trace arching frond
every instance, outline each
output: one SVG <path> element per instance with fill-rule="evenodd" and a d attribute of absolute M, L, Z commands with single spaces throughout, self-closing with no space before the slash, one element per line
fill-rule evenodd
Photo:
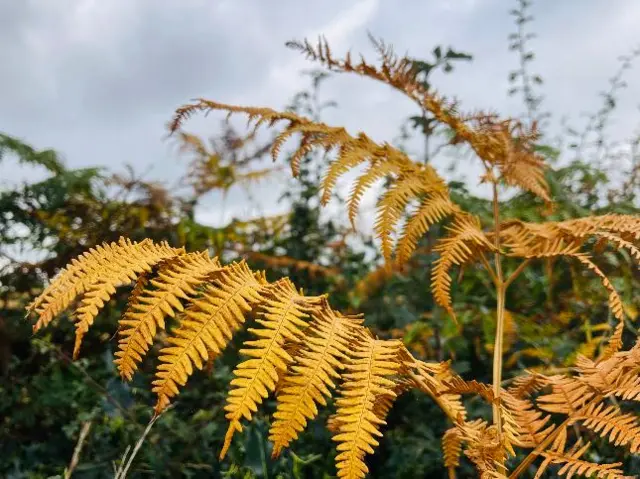
<path fill-rule="evenodd" d="M 329 201 L 339 178 L 351 170 L 368 162 L 369 168 L 354 182 L 348 202 L 349 218 L 353 224 L 363 194 L 379 179 L 392 174 L 391 186 L 379 203 L 375 228 L 376 234 L 381 241 L 384 256 L 387 261 L 391 259 L 393 247 L 392 234 L 410 200 L 422 200 L 425 195 L 448 197 L 448 189 L 444 181 L 431 166 L 414 162 L 404 153 L 388 144 L 379 145 L 362 132 L 353 138 L 344 128 L 334 127 L 299 116 L 291 112 L 280 112 L 267 108 L 240 107 L 201 99 L 177 112 L 176 120 L 170 127 L 172 132 L 178 131 L 186 112 L 223 110 L 230 114 L 239 113 L 246 114 L 256 129 L 264 123 L 272 126 L 280 122 L 286 122 L 284 130 L 279 134 L 272 146 L 272 156 L 276 159 L 284 142 L 297 133 L 303 136 L 293 156 L 292 170 L 295 177 L 298 173 L 298 163 L 304 155 L 317 148 L 327 151 L 337 149 L 337 156 L 328 166 L 321 184 L 322 194 L 321 200 L 324 205 Z M 440 216 L 447 216 L 452 209 L 439 208 Z M 422 221 L 422 229 L 428 224 Z M 405 247 L 404 258 L 409 250 Z"/>
<path fill-rule="evenodd" d="M 234 433 L 242 431 L 241 419 L 250 420 L 257 410 L 257 406 L 273 392 L 279 379 L 279 373 L 286 371 L 292 359 L 283 346 L 285 341 L 298 342 L 308 324 L 304 297 L 300 296 L 288 278 L 284 278 L 262 290 L 263 300 L 259 317 L 256 321 L 263 327 L 247 329 L 259 339 L 245 341 L 241 353 L 251 358 L 239 364 L 234 371 L 235 379 L 231 381 L 232 388 L 227 396 L 226 417 L 230 423 L 225 438 L 225 442 L 219 457 L 224 457 L 230 445 Z"/>
<path fill-rule="evenodd" d="M 444 464 L 448 471 L 449 478 L 452 479 L 456 478 L 455 470 L 460 464 L 460 457 L 462 450 L 462 445 L 463 439 L 459 429 L 455 427 L 452 427 L 445 432 L 441 440 L 444 462 Z"/>
<path fill-rule="evenodd" d="M 578 442 L 565 451 L 567 438 L 566 429 L 562 429 L 561 432 L 554 441 L 551 449 L 541 453 L 544 458 L 536 474 L 535 479 L 542 477 L 542 475 L 550 465 L 561 465 L 560 469 L 557 471 L 557 475 L 571 477 L 578 475 L 589 477 L 595 476 L 599 478 L 610 479 L 625 479 L 629 476 L 625 476 L 622 470 L 618 469 L 621 463 L 607 464 L 598 464 L 580 459 L 589 448 L 590 444 L 582 445 Z"/>
<path fill-rule="evenodd" d="M 349 345 L 361 322 L 341 315 L 326 306 L 313 312 L 313 319 L 309 328 L 312 333 L 306 336 L 305 342 L 296 354 L 296 361 L 291 367 L 284 379 L 284 385 L 277 397 L 278 403 L 270 433 L 270 439 L 274 442 L 273 457 L 278 456 L 284 447 L 288 446 L 306 426 L 308 420 L 313 419 L 318 413 L 316 403 L 326 407 L 326 397 L 331 395 L 331 391 L 336 387 L 335 381 L 340 377 L 337 371 L 342 370 L 349 358 Z"/>
<path fill-rule="evenodd" d="M 450 269 L 455 265 L 463 265 L 480 253 L 493 250 L 494 246 L 482 231 L 477 217 L 468 215 L 457 217 L 452 225 L 447 228 L 449 235 L 439 240 L 434 249 L 440 256 L 435 263 L 432 274 L 432 288 L 435 301 L 447 311 L 455 321 L 456 317 L 452 307 L 450 294 L 451 284 Z"/>
<path fill-rule="evenodd" d="M 205 287 L 201 296 L 194 300 L 179 318 L 179 326 L 173 330 L 167 340 L 170 345 L 160 351 L 160 364 L 157 369 L 153 390 L 158 396 L 156 410 L 157 414 L 168 405 L 171 398 L 179 393 L 179 387 L 185 385 L 194 368 L 202 369 L 212 354 L 216 356 L 224 349 L 235 332 L 244 324 L 245 316 L 252 308 L 252 304 L 261 300 L 260 291 L 265 282 L 260 276 L 253 273 L 243 261 L 229 266 L 220 271 L 214 280 Z"/>
<path fill-rule="evenodd" d="M 364 458 L 367 453 L 371 455 L 378 444 L 376 437 L 382 436 L 379 429 L 386 422 L 374 413 L 375 402 L 382 396 L 396 397 L 394 390 L 395 382 L 390 378 L 399 371 L 398 355 L 402 343 L 396 341 L 385 341 L 375 340 L 367 335 L 363 335 L 352 351 L 352 359 L 347 364 L 347 373 L 343 375 L 344 381 L 341 391 L 341 396 L 336 400 L 338 432 L 332 439 L 339 443 L 337 458 L 338 477 L 350 479 L 359 479 L 364 477 L 368 471 Z"/>
<path fill-rule="evenodd" d="M 131 380 L 138 364 L 149 349 L 158 328 L 165 329 L 164 316 L 174 317 L 176 311 L 181 311 L 185 308 L 179 300 L 187 300 L 196 296 L 198 287 L 220 269 L 220 265 L 217 259 L 211 259 L 206 251 L 202 253 L 193 253 L 169 260 L 160 269 L 157 278 L 149 281 L 155 288 L 135 298 L 136 300 L 130 307 L 130 313 L 120 323 L 122 327 L 120 331 L 119 350 L 115 354 L 118 359 L 114 361 L 122 377 Z"/>

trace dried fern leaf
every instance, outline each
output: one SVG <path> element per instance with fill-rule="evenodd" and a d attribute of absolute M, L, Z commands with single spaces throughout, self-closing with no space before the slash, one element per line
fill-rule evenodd
<path fill-rule="evenodd" d="M 127 284 L 136 279 L 138 274 L 150 270 L 153 265 L 184 252 L 184 250 L 172 248 L 165 243 L 155 244 L 148 240 L 136 243 L 122 237 L 117 243 L 103 244 L 92 248 L 75 259 L 53 279 L 49 285 L 26 309 L 29 314 L 34 313 L 39 317 L 34 327 L 34 332 L 49 324 L 54 317 L 66 310 L 77 297 L 84 294 L 88 296 L 86 307 L 82 312 L 87 313 L 84 321 L 90 324 L 89 314 L 95 316 L 93 307 L 102 307 L 105 298 L 113 294 L 113 286 Z"/>
<path fill-rule="evenodd" d="M 531 400 L 516 397 L 508 391 L 502 393 L 501 398 L 503 405 L 503 411 L 508 411 L 513 420 L 511 425 L 515 430 L 515 434 L 512 433 L 511 442 L 518 446 L 525 448 L 536 448 L 547 437 L 555 430 L 555 425 L 550 422 L 551 416 L 536 409 Z"/>
<path fill-rule="evenodd" d="M 448 197 L 448 189 L 444 181 L 431 166 L 414 162 L 404 153 L 388 144 L 379 145 L 362 133 L 353 138 L 344 128 L 332 127 L 320 122 L 315 122 L 290 112 L 278 112 L 271 109 L 233 106 L 201 99 L 196 103 L 185 106 L 177 112 L 176 119 L 170 126 L 172 133 L 178 130 L 184 118 L 196 111 L 208 112 L 215 110 L 227 111 L 230 115 L 234 113 L 242 113 L 248 116 L 250 122 L 254 122 L 255 130 L 265 122 L 272 126 L 282 121 L 287 123 L 286 127 L 277 137 L 273 144 L 272 153 L 274 160 L 278 157 L 281 147 L 293 134 L 300 133 L 302 138 L 291 162 L 294 176 L 298 174 L 299 162 L 304 155 L 317 148 L 327 151 L 337 148 L 337 156 L 328 166 L 321 183 L 321 201 L 324 205 L 329 201 L 339 178 L 351 170 L 365 163 L 369 163 L 369 167 L 354 183 L 348 201 L 349 219 L 353 225 L 363 195 L 377 180 L 389 175 L 393 176 L 392 184 L 379 203 L 375 227 L 376 235 L 382 242 L 383 255 L 388 262 L 393 252 L 392 233 L 409 202 L 414 199 L 421 200 L 424 195 Z M 414 235 L 428 224 L 420 220 L 421 226 L 412 230 Z M 448 210 L 440 206 L 439 216 L 449 215 Z M 408 256 L 407 252 L 412 249 L 406 243 L 403 257 Z"/>
<path fill-rule="evenodd" d="M 172 397 L 179 393 L 179 388 L 185 385 L 194 368 L 202 369 L 207 362 L 222 352 L 236 331 L 242 327 L 247 313 L 252 309 L 252 305 L 261 300 L 260 291 L 264 284 L 263 280 L 252 272 L 244 261 L 232 264 L 220 271 L 213 281 L 206 286 L 200 296 L 192 301 L 190 305 L 179 318 L 179 325 L 171 333 L 167 340 L 170 345 L 160 350 L 159 363 L 153 385 L 153 391 L 159 396 L 155 407 L 156 413 L 161 412 L 169 403 Z"/>
<path fill-rule="evenodd" d="M 458 428 L 454 427 L 447 430 L 444 434 L 441 441 L 444 461 L 444 464 L 448 471 L 448 475 L 450 479 L 456 479 L 455 469 L 460 466 L 460 456 L 462 452 L 462 436 Z"/>
<path fill-rule="evenodd" d="M 562 376 L 559 375 L 547 377 L 548 384 L 552 387 L 552 392 L 541 395 L 537 400 L 538 407 L 543 410 L 548 412 L 568 415 L 573 417 L 579 414 L 581 409 L 590 401 L 596 397 L 596 395 L 592 388 L 578 378 Z"/>
<path fill-rule="evenodd" d="M 631 453 L 637 453 L 640 449 L 640 426 L 636 414 L 626 413 L 622 413 L 619 408 L 613 405 L 606 406 L 602 403 L 590 406 L 579 415 L 572 417 L 572 422 L 580 421 L 583 426 L 604 438 L 616 446 L 623 446 L 628 448 Z"/>
<path fill-rule="evenodd" d="M 277 457 L 285 447 L 298 437 L 299 433 L 306 427 L 307 421 L 313 419 L 318 413 L 316 403 L 326 407 L 326 397 L 331 396 L 331 392 L 336 386 L 335 381 L 341 377 L 338 371 L 343 369 L 349 355 L 350 344 L 356 331 L 362 321 L 343 316 L 329 308 L 325 299 L 323 307 L 313 312 L 313 319 L 308 329 L 310 333 L 305 336 L 305 343 L 295 352 L 295 362 L 288 371 L 284 379 L 284 386 L 277 396 L 278 405 L 270 431 L 270 440 L 274 443 L 273 457 Z"/>
<path fill-rule="evenodd" d="M 405 225 L 397 246 L 397 259 L 399 263 L 403 263 L 407 261 L 415 250 L 418 242 L 427 232 L 432 225 L 441 221 L 447 217 L 456 214 L 460 209 L 454 204 L 448 196 L 442 195 L 435 195 L 425 198 L 413 214 L 411 214 Z"/>
<path fill-rule="evenodd" d="M 494 250 L 494 246 L 480 228 L 480 223 L 477 217 L 469 215 L 461 216 L 456 217 L 452 225 L 447 227 L 449 235 L 439 240 L 434 250 L 441 255 L 436 261 L 433 269 L 431 281 L 434 298 L 437 304 L 444 308 L 455 321 L 456 317 L 452 307 L 450 294 L 451 284 L 450 269 L 455 265 L 459 266 L 465 264 L 481 252 Z"/>
<path fill-rule="evenodd" d="M 224 457 L 231 443 L 234 433 L 242 431 L 241 419 L 250 420 L 260 404 L 275 390 L 280 374 L 286 370 L 293 359 L 284 348 L 285 341 L 298 342 L 303 335 L 302 331 L 309 325 L 306 321 L 308 307 L 304 297 L 300 296 L 288 278 L 284 278 L 262 290 L 264 300 L 261 304 L 260 316 L 256 321 L 263 327 L 247 329 L 259 339 L 246 341 L 241 353 L 252 358 L 239 364 L 234 371 L 235 378 L 231 381 L 232 388 L 227 395 L 226 416 L 229 424 L 220 458 Z"/>
<path fill-rule="evenodd" d="M 594 476 L 599 478 L 610 479 L 628 479 L 618 467 L 622 463 L 606 464 L 597 464 L 580 459 L 589 448 L 590 444 L 581 445 L 580 442 L 573 445 L 570 449 L 565 451 L 567 438 L 566 429 L 562 429 L 554 441 L 550 449 L 542 452 L 540 454 L 544 459 L 535 475 L 535 479 L 539 479 L 546 470 L 549 465 L 563 465 L 557 472 L 557 476 L 566 476 L 570 478 L 576 475 L 588 477 Z"/>
<path fill-rule="evenodd" d="M 183 311 L 183 306 L 179 299 L 188 300 L 197 295 L 197 288 L 210 278 L 212 274 L 220 270 L 220 265 L 217 259 L 211 259 L 206 251 L 201 253 L 192 253 L 181 256 L 166 262 L 160 269 L 156 278 L 149 281 L 156 289 L 148 290 L 136 298 L 130 309 L 130 313 L 120 321 L 120 329 L 119 350 L 114 354 L 117 358 L 114 362 L 117 366 L 119 373 L 124 379 L 131 380 L 140 362 L 149 349 L 158 328 L 165 329 L 165 316 L 175 317 L 175 311 Z"/>
<path fill-rule="evenodd" d="M 394 390 L 395 384 L 391 377 L 397 373 L 400 367 L 398 356 L 401 346 L 400 341 L 386 341 L 376 340 L 364 334 L 358 344 L 353 346 L 352 359 L 347 364 L 347 371 L 343 376 L 344 381 L 341 391 L 341 396 L 336 400 L 338 432 L 332 439 L 340 444 L 337 447 L 338 453 L 336 459 L 339 478 L 358 479 L 365 477 L 368 470 L 363 459 L 367 453 L 372 454 L 379 442 L 374 438 L 382 436 L 379 429 L 386 422 L 377 416 L 374 410 L 377 400 L 382 396 L 396 397 Z"/>

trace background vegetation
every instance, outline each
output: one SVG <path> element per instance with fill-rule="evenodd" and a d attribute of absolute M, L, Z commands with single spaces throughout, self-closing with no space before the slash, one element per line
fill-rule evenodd
<path fill-rule="evenodd" d="M 82 359 L 71 362 L 72 323 L 60 320 L 59 327 L 33 339 L 30 325 L 23 320 L 25 306 L 57 270 L 91 245 L 125 236 L 137 241 L 146 237 L 195 250 L 207 249 L 225 259 L 246 257 L 251 267 L 265 269 L 270 280 L 286 275 L 310 294 L 329 292 L 337 309 L 365 313 L 368 325 L 382 338 L 401 337 L 414 354 L 426 359 L 451 360 L 456 372 L 490 383 L 495 300 L 480 275 L 465 271 L 464 289 L 453 295 L 463 331 L 459 332 L 427 292 L 438 228 L 431 229 L 408 264 L 396 272 L 382 269 L 371 240 L 347 228 L 341 221 L 321 216 L 317 196 L 323 157 L 311 155 L 303 159 L 299 180 L 292 181 L 283 200 L 290 207 L 287 215 L 235 220 L 216 228 L 196 222 L 194 212 L 205 193 L 250 186 L 276 173 L 262 162 L 270 143 L 263 138 L 246 137 L 224 124 L 212 141 L 184 134 L 179 143 L 190 168 L 174 189 L 139 178 L 133 170 L 118 174 L 100 169 L 68 169 L 55 151 L 40 151 L 8 133 L 0 135 L 0 160 L 7 155 L 49 172 L 45 180 L 0 190 L 0 477 L 41 478 L 66 475 L 83 431 L 81 459 L 73 468 L 74 477 L 111 477 L 126 447 L 138 440 L 151 415 L 150 368 L 137 375 L 131 385 L 122 383 L 114 372 L 112 326 L 125 308 L 124 296 L 110 303 L 86 338 Z M 322 412 L 308 433 L 277 461 L 270 461 L 266 414 L 248 426 L 241 441 L 236 441 L 223 464 L 216 459 L 226 430 L 222 408 L 233 365 L 238 363 L 238 347 L 230 347 L 206 373 L 196 374 L 175 405 L 155 425 L 137 457 L 131 477 L 241 477 L 324 478 L 333 470 L 333 448 Z M 528 270 L 528 291 L 509 290 L 505 365 L 513 372 L 527 368 L 549 371 L 565 368 L 578 353 L 593 357 L 602 337 L 591 325 L 606 322 L 608 308 L 598 280 L 575 272 L 568 263 Z M 539 148 L 554 168 L 547 177 L 558 206 L 543 218 L 553 220 L 610 212 L 639 214 L 640 136 L 631 139 L 624 150 L 607 139 L 606 124 L 615 109 L 625 76 L 639 52 L 622 58 L 600 110 L 594 113 L 583 132 L 566 129 L 560 142 L 545 137 Z M 446 428 L 444 419 L 426 397 L 406 393 L 392 410 L 381 446 L 370 460 L 373 477 L 446 477 L 439 440 Z M 516 28 L 509 41 L 520 66 L 508 75 L 512 88 L 505 93 L 522 97 L 524 121 L 544 125 L 552 113 L 545 110 L 542 78 L 533 72 L 535 57 L 529 46 L 530 17 L 526 0 L 520 0 L 513 12 Z M 438 129 L 427 113 L 417 111 L 401 126 L 400 145 L 414 135 L 424 140 L 424 162 L 442 153 L 449 132 Z M 639 314 L 638 269 L 610 254 L 605 273 L 613 279 L 633 320 Z M 453 74 L 457 63 L 473 61 L 471 55 L 436 45 L 429 58 L 414 61 L 428 88 L 435 70 Z M 309 89 L 293 97 L 290 108 L 318 119 L 331 104 L 321 95 L 326 73 L 310 73 Z M 542 220 L 541 203 L 530 194 L 517 194 L 501 206 L 506 214 L 531 221 Z M 449 183 L 455 201 L 467 210 L 490 218 L 490 202 L 471 193 L 461 183 Z M 622 456 L 597 439 L 595 449 L 603 461 L 625 460 L 628 470 L 640 470 L 640 459 Z M 611 182 L 606 166 L 614 159 L 629 167 L 623 183 Z M 471 468 L 463 469 L 460 477 L 474 477 Z"/>

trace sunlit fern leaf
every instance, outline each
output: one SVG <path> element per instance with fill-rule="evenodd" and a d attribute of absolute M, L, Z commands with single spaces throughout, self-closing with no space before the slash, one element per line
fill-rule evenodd
<path fill-rule="evenodd" d="M 420 381 L 416 383 L 416 387 L 425 393 L 433 397 L 442 409 L 444 409 L 448 416 L 455 421 L 462 421 L 466 420 L 467 412 L 462 402 L 460 394 L 448 392 L 450 386 L 448 382 L 458 377 L 452 370 L 448 362 L 436 363 L 429 363 L 422 361 L 414 361 L 414 366 L 417 368 Z"/>
<path fill-rule="evenodd" d="M 441 442 L 444 460 L 444 464 L 448 471 L 448 475 L 450 479 L 455 479 L 456 475 L 455 469 L 460 466 L 460 457 L 462 450 L 462 437 L 458 428 L 453 427 L 444 432 Z"/>
<path fill-rule="evenodd" d="M 535 448 L 550 434 L 555 430 L 555 425 L 550 422 L 551 416 L 536 409 L 533 403 L 528 399 L 517 397 L 507 391 L 501 395 L 501 400 L 504 406 L 504 410 L 507 410 L 514 419 L 514 424 L 518 434 L 513 438 L 512 442 L 520 447 L 527 448 Z"/>
<path fill-rule="evenodd" d="M 244 324 L 245 316 L 251 309 L 253 304 L 261 300 L 260 291 L 265 282 L 250 270 L 244 261 L 227 266 L 217 274 L 213 281 L 206 286 L 199 297 L 193 300 L 180 317 L 178 327 L 171 331 L 167 341 L 170 345 L 160 350 L 159 363 L 152 389 L 157 395 L 156 413 L 162 411 L 169 403 L 172 397 L 179 393 L 179 388 L 185 385 L 194 368 L 202 369 L 212 355 L 217 356 L 225 348 L 235 332 Z"/>
<path fill-rule="evenodd" d="M 434 93 L 431 88 L 426 88 L 418 76 L 419 71 L 414 68 L 414 63 L 410 58 L 397 56 L 391 47 L 378 40 L 371 38 L 380 57 L 378 65 L 367 62 L 362 56 L 358 63 L 353 63 L 349 54 L 342 60 L 334 57 L 326 40 L 321 38 L 315 46 L 306 40 L 299 42 L 289 42 L 288 46 L 300 51 L 309 58 L 322 64 L 331 71 L 353 73 L 386 83 L 406 95 L 423 109 L 432 113 L 435 120 L 449 127 L 455 133 L 451 143 L 456 144 L 463 141 L 469 144 L 476 154 L 486 162 L 499 169 L 502 177 L 508 184 L 520 187 L 540 197 L 546 202 L 550 202 L 549 188 L 544 177 L 545 164 L 542 157 L 535 154 L 533 146 L 539 135 L 534 128 L 525 129 L 521 123 L 515 120 L 502 120 L 497 115 L 482 113 L 464 116 L 458 113 L 455 103 L 448 102 Z"/>
<path fill-rule="evenodd" d="M 445 182 L 430 165 L 425 165 L 414 162 L 404 153 L 388 144 L 379 145 L 361 132 L 354 138 L 343 128 L 329 126 L 323 123 L 315 122 L 290 112 L 280 112 L 267 108 L 257 108 L 228 105 L 201 99 L 196 103 L 187 105 L 177 112 L 176 119 L 170 126 L 171 131 L 176 131 L 180 126 L 187 111 L 201 111 L 224 110 L 229 114 L 242 113 L 247 115 L 256 128 L 265 123 L 273 125 L 281 121 L 288 123 L 285 129 L 279 134 L 272 147 L 272 156 L 276 159 L 283 143 L 295 133 L 301 134 L 302 138 L 293 156 L 292 169 L 294 175 L 298 174 L 298 161 L 306 154 L 317 148 L 321 148 L 327 152 L 337 148 L 337 156 L 328 166 L 320 185 L 322 192 L 321 201 L 323 205 L 329 201 L 339 178 L 351 170 L 365 163 L 369 162 L 369 167 L 355 182 L 348 200 L 349 218 L 353 225 L 362 196 L 377 180 L 389 175 L 394 176 L 390 187 L 379 203 L 375 229 L 377 237 L 382 241 L 383 254 L 386 260 L 390 260 L 393 248 L 392 233 L 410 201 L 421 200 L 423 195 L 436 195 L 444 197 L 448 195 L 448 189 Z"/>
<path fill-rule="evenodd" d="M 583 426 L 599 435 L 603 437 L 616 446 L 623 446 L 628 448 L 631 453 L 636 454 L 640 449 L 640 425 L 635 414 L 621 412 L 619 407 L 612 405 L 606 406 L 602 403 L 590 406 L 579 415 L 572 417 L 572 422 L 576 422 L 580 421 Z"/>
<path fill-rule="evenodd" d="M 29 314 L 34 313 L 39 317 L 34 327 L 34 332 L 49 324 L 54 317 L 67 309 L 78 296 L 89 293 L 93 296 L 97 296 L 96 305 L 100 305 L 101 298 L 108 294 L 107 290 L 95 292 L 96 287 L 106 282 L 110 285 L 116 285 L 127 284 L 136 278 L 139 273 L 150 271 L 152 266 L 166 259 L 174 257 L 185 250 L 172 248 L 165 243 L 155 244 L 148 240 L 137 243 L 132 242 L 128 239 L 121 238 L 117 243 L 103 244 L 93 248 L 72 260 L 70 264 L 58 274 L 38 297 L 26 308 Z"/>
<path fill-rule="evenodd" d="M 556 234 L 555 230 L 559 225 L 551 223 L 546 225 L 546 229 L 539 226 L 533 227 L 523 224 L 512 229 L 505 237 L 505 245 L 510 248 L 512 256 L 527 258 L 541 258 L 562 257 L 573 258 L 585 266 L 597 276 L 608 293 L 608 300 L 611 311 L 618 323 L 602 356 L 607 358 L 622 348 L 622 337 L 624 326 L 624 308 L 621 298 L 609 279 L 591 259 L 588 254 L 580 252 L 581 242 L 578 238 L 569 238 Z M 534 235 L 528 234 L 533 230 L 535 231 Z M 581 236 L 588 234 L 583 232 Z"/>
<path fill-rule="evenodd" d="M 557 472 L 557 476 L 567 476 L 568 478 L 578 475 L 589 477 L 595 477 L 607 479 L 628 479 L 618 467 L 622 463 L 606 464 L 598 464 L 586 461 L 581 458 L 589 448 L 589 443 L 582 445 L 579 441 L 566 451 L 567 433 L 564 427 L 553 442 L 552 446 L 548 450 L 544 451 L 540 454 L 544 459 L 535 475 L 535 479 L 540 479 L 550 465 L 556 465 L 561 466 Z"/>
<path fill-rule="evenodd" d="M 541 395 L 537 400 L 537 404 L 539 408 L 547 412 L 563 414 L 572 416 L 579 414 L 579 410 L 595 397 L 595 393 L 592 388 L 578 378 L 569 377 L 559 375 L 547 377 L 548 384 L 550 384 L 552 388 L 551 392 Z"/>
<path fill-rule="evenodd" d="M 360 205 L 365 192 L 371 188 L 376 182 L 394 173 L 398 173 L 400 168 L 399 164 L 395 162 L 385 161 L 372 161 L 368 169 L 354 182 L 347 201 L 348 215 L 351 224 L 355 229 L 355 222 Z"/>
<path fill-rule="evenodd" d="M 454 320 L 457 320 L 452 307 L 450 293 L 451 285 L 451 278 L 448 273 L 454 265 L 463 265 L 480 253 L 487 251 L 492 251 L 494 247 L 480 228 L 479 218 L 469 215 L 458 215 L 452 225 L 447 227 L 449 234 L 439 240 L 434 249 L 440 256 L 435 262 L 431 278 L 433 295 L 436 303 L 445 309 Z"/>
<path fill-rule="evenodd" d="M 387 262 L 390 262 L 393 249 L 393 240 L 392 235 L 408 204 L 411 200 L 432 192 L 433 178 L 428 178 L 428 174 L 415 169 L 413 171 L 403 172 L 400 175 L 392 184 L 390 188 L 384 193 L 377 206 L 378 213 L 374 225 L 374 230 L 377 237 L 381 242 L 381 248 L 383 256 Z"/>
<path fill-rule="evenodd" d="M 231 443 L 234 433 L 242 431 L 241 419 L 250 420 L 260 404 L 274 391 L 279 378 L 279 373 L 286 371 L 293 358 L 284 349 L 285 341 L 297 342 L 301 339 L 303 330 L 308 326 L 307 319 L 308 302 L 296 290 L 294 286 L 288 278 L 284 278 L 262 290 L 263 301 L 260 306 L 261 310 L 257 322 L 263 327 L 247 329 L 259 339 L 245 341 L 241 353 L 251 358 L 239 364 L 234 371 L 235 378 L 231 381 L 232 388 L 227 396 L 226 415 L 229 424 L 220 458 L 224 457 Z"/>
<path fill-rule="evenodd" d="M 270 431 L 270 438 L 274 445 L 273 456 L 277 457 L 285 447 L 298 437 L 299 433 L 306 427 L 307 421 L 313 419 L 318 413 L 316 403 L 326 407 L 326 397 L 331 396 L 331 392 L 336 386 L 335 382 L 340 376 L 338 372 L 343 369 L 349 354 L 349 346 L 361 321 L 341 315 L 331 310 L 326 303 L 324 307 L 313 312 L 313 319 L 309 327 L 310 334 L 305 336 L 305 344 L 301 344 L 295 355 L 295 362 L 288 371 L 284 379 L 284 385 L 277 396 L 278 405 Z"/>
<path fill-rule="evenodd" d="M 549 192 L 549 188 L 544 175 L 544 171 L 546 166 L 542 158 L 529 152 L 520 151 L 513 154 L 508 160 L 502 170 L 502 176 L 508 185 L 519 187 L 524 190 L 528 191 L 541 198 L 548 203 L 552 202 Z"/>
<path fill-rule="evenodd" d="M 188 300 L 197 295 L 197 288 L 210 278 L 212 274 L 220 270 L 220 265 L 217 259 L 211 259 L 206 251 L 201 253 L 190 253 L 168 261 L 160 268 L 156 277 L 149 282 L 155 289 L 149 289 L 143 294 L 137 297 L 131 306 L 129 314 L 119 322 L 121 326 L 119 344 L 119 350 L 115 354 L 117 358 L 114 362 L 117 366 L 120 375 L 130 381 L 140 362 L 149 349 L 158 328 L 165 329 L 165 316 L 175 317 L 175 311 L 182 311 L 184 308 L 180 300 Z"/>
<path fill-rule="evenodd" d="M 405 225 L 398 243 L 397 250 L 397 258 L 398 262 L 402 263 L 406 262 L 416 249 L 417 244 L 420 239 L 429 229 L 434 224 L 459 211 L 459 208 L 451 200 L 448 195 L 436 195 L 425 198 L 420 205 L 410 216 Z"/>
<path fill-rule="evenodd" d="M 391 377 L 398 372 L 400 366 L 398 356 L 401 346 L 400 341 L 386 341 L 376 340 L 364 333 L 358 343 L 352 347 L 352 359 L 348 362 L 340 397 L 336 400 L 338 432 L 332 439 L 338 443 L 336 460 L 339 478 L 356 479 L 363 478 L 368 471 L 364 458 L 367 453 L 372 454 L 379 442 L 374 438 L 382 436 L 379 429 L 386 422 L 375 415 L 374 408 L 378 398 L 385 395 L 393 398 L 397 395 L 394 391 L 395 384 Z"/>

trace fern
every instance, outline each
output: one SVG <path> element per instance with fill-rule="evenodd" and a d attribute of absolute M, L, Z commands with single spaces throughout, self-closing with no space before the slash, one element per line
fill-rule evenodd
<path fill-rule="evenodd" d="M 434 400 L 452 425 L 443 438 L 444 462 L 452 478 L 463 452 L 482 477 L 519 477 L 539 458 L 538 477 L 555 464 L 559 475 L 595 475 L 599 477 L 623 477 L 618 464 L 594 464 L 583 459 L 588 446 L 578 440 L 567 449 L 568 437 L 583 428 L 633 452 L 639 450 L 637 417 L 618 402 L 640 401 L 640 341 L 625 351 L 624 305 L 612 282 L 595 261 L 601 248 L 609 244 L 640 262 L 640 217 L 609 215 L 535 224 L 500 216 L 499 186 L 506 184 L 518 187 L 551 204 L 543 159 L 535 153 L 536 131 L 489 113 L 461 114 L 457 106 L 422 85 L 410 59 L 398 56 L 382 42 L 373 42 L 380 56 L 379 64 L 335 58 L 324 39 L 315 46 L 306 41 L 290 45 L 334 71 L 351 73 L 381 81 L 403 93 L 452 131 L 451 144 L 468 144 L 486 171 L 481 179 L 492 186 L 493 223 L 487 224 L 452 202 L 446 183 L 430 165 L 420 164 L 389 144 L 378 144 L 363 133 L 352 136 L 345 129 L 310 120 L 290 112 L 222 104 L 202 99 L 178 109 L 169 127 L 176 134 L 191 114 L 219 110 L 247 116 L 256 129 L 263 125 L 286 125 L 269 147 L 275 160 L 286 142 L 295 136 L 301 138 L 290 162 L 295 176 L 304 156 L 316 149 L 334 152 L 322 181 L 322 203 L 329 201 L 341 176 L 364 165 L 364 172 L 354 180 L 347 206 L 350 221 L 354 224 L 363 195 L 379 180 L 386 179 L 386 188 L 376 207 L 375 229 L 387 266 L 362 281 L 356 293 L 363 295 L 408 263 L 421 237 L 437 222 L 448 221 L 445 236 L 437 241 L 431 283 L 434 299 L 455 320 L 451 288 L 451 269 L 478 262 L 491 277 L 496 294 L 493 384 L 463 379 L 447 363 L 416 360 L 400 341 L 378 339 L 356 318 L 333 311 L 327 296 L 306 297 L 287 277 L 272 283 L 242 262 L 223 266 L 207 253 L 191 253 L 147 240 L 136 244 L 126 239 L 92 249 L 71 262 L 30 305 L 27 312 L 37 316 L 35 331 L 41 329 L 77 302 L 75 356 L 83 338 L 97 315 L 120 286 L 136 282 L 126 310 L 119 323 L 120 341 L 115 361 L 123 378 L 129 381 L 155 341 L 156 331 L 169 326 L 153 382 L 156 416 L 177 396 L 192 374 L 221 353 L 249 316 L 256 319 L 240 352 L 247 358 L 236 367 L 225 407 L 228 427 L 220 457 L 224 457 L 244 420 L 250 421 L 266 398 L 274 393 L 277 405 L 269 435 L 275 457 L 298 438 L 320 407 L 337 406 L 328 424 L 336 443 L 338 476 L 353 479 L 366 476 L 366 455 L 375 452 L 385 419 L 398 395 L 415 388 Z M 555 375 L 529 373 L 513 378 L 511 388 L 502 388 L 504 338 L 509 332 L 510 313 L 506 308 L 506 291 L 532 261 L 562 257 L 572 260 L 598 277 L 608 294 L 608 304 L 617 323 L 603 350 L 592 360 L 578 354 L 574 369 Z M 477 396 L 492 406 L 491 420 L 470 417 L 461 396 Z M 508 457 L 529 450 L 513 471 L 509 471 Z M 505 259 L 519 263 L 508 276 L 503 270 Z M 197 153 L 204 155 L 203 145 L 183 137 Z M 406 215 L 403 232 L 396 231 Z"/>

